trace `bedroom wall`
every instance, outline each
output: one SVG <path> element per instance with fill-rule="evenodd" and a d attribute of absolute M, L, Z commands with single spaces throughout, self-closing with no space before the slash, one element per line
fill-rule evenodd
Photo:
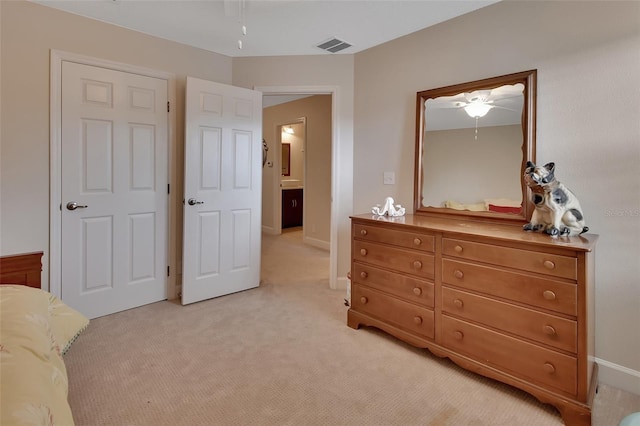
<path fill-rule="evenodd" d="M 174 131 L 177 136 L 177 145 L 171 174 L 175 179 L 176 200 L 182 200 L 184 113 L 184 90 L 186 74 L 230 85 L 232 78 L 232 63 L 229 57 L 146 35 L 21 0 L 17 1 L 0 1 L 2 54 L 1 69 L 2 95 L 1 99 L 0 182 L 0 255 L 43 250 L 43 286 L 48 289 L 49 219 L 49 61 L 50 49 L 54 49 L 174 73 L 177 79 L 176 120 Z M 176 243 L 181 241 L 182 206 L 181 202 L 173 207 L 172 228 Z M 177 259 L 181 258 L 180 248 L 175 246 Z"/>
<path fill-rule="evenodd" d="M 263 135 L 269 146 L 269 160 L 273 159 L 276 151 L 273 145 L 277 140 L 278 125 L 293 122 L 302 117 L 306 117 L 306 162 L 306 180 L 304 180 L 304 221 L 303 236 L 306 242 L 322 248 L 328 248 L 330 240 L 331 170 L 331 138 L 332 132 L 331 113 L 332 95 L 317 95 L 277 105 L 263 109 Z M 263 172 L 263 201 L 262 222 L 263 230 L 274 229 L 276 221 L 280 221 L 282 217 L 276 217 L 274 201 L 276 196 L 273 192 L 274 180 L 279 178 L 276 168 L 264 167 Z M 292 163 L 302 166 L 303 158 L 299 161 L 294 160 L 294 152 L 292 151 Z M 296 178 L 292 167 L 292 178 Z"/>
<path fill-rule="evenodd" d="M 556 161 L 556 176 L 577 193 L 592 233 L 600 235 L 596 257 L 596 354 L 602 382 L 640 394 L 640 273 L 640 14 L 640 2 L 553 2 L 507 1 L 501 2 L 355 55 L 354 144 L 354 212 L 366 212 L 373 203 L 389 195 L 402 204 L 408 205 L 412 202 L 416 92 L 531 69 L 538 69 L 537 162 Z M 382 186 L 382 171 L 396 171 L 396 186 Z"/>

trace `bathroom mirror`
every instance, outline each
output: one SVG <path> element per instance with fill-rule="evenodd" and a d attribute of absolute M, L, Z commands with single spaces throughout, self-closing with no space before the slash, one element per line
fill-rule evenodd
<path fill-rule="evenodd" d="M 281 163 L 282 171 L 282 176 L 290 176 L 290 143 L 282 143 L 282 159 Z"/>
<path fill-rule="evenodd" d="M 417 92 L 414 209 L 416 214 L 465 218 L 491 221 L 526 222 L 533 210 L 530 194 L 522 179 L 526 162 L 535 160 L 536 69 L 492 78 Z"/>

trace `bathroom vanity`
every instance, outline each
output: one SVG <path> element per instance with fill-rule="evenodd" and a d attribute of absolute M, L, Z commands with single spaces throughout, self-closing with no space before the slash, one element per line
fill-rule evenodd
<path fill-rule="evenodd" d="M 282 223 L 281 227 L 284 228 L 303 226 L 303 200 L 304 192 L 303 188 L 282 188 Z"/>

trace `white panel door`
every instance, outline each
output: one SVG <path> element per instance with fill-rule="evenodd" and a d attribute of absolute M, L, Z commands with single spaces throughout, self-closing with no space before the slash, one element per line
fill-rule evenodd
<path fill-rule="evenodd" d="M 65 302 L 91 318 L 97 317 L 165 299 L 167 266 L 168 154 L 167 80 L 64 61 L 62 65 L 61 184 L 62 213 L 61 236 L 61 297 Z"/>
<path fill-rule="evenodd" d="M 262 93 L 255 91 L 188 77 L 186 86 L 184 224 L 182 303 L 186 304 L 236 292 L 258 286 L 260 273 L 262 148 L 261 135 Z"/>

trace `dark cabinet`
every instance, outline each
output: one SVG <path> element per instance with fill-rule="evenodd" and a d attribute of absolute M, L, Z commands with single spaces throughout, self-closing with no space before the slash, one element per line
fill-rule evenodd
<path fill-rule="evenodd" d="M 282 228 L 294 227 L 303 225 L 303 189 L 287 189 L 282 191 Z"/>

